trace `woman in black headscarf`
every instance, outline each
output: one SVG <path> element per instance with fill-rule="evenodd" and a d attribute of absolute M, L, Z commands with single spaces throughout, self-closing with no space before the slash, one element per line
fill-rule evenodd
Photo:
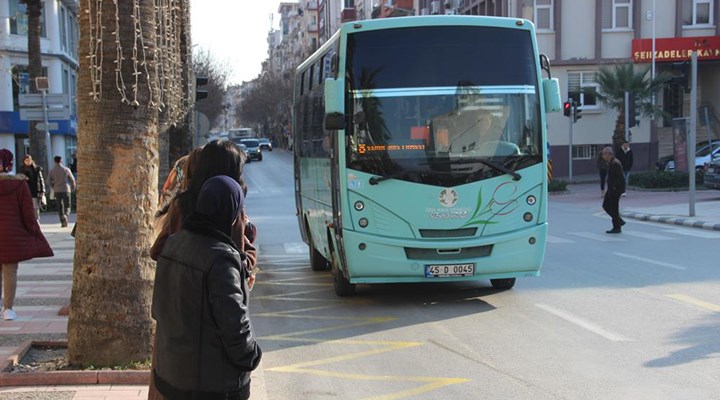
<path fill-rule="evenodd" d="M 250 397 L 250 372 L 258 366 L 262 352 L 255 340 L 248 312 L 248 289 L 244 253 L 238 250 L 231 237 L 234 221 L 243 219 L 244 194 L 236 180 L 227 176 L 216 176 L 207 180 L 201 188 L 193 211 L 183 221 L 183 229 L 168 238 L 158 260 L 153 297 L 152 314 L 157 322 L 156 337 L 156 360 L 153 371 L 153 380 L 158 390 L 168 399 L 223 399 L 244 400 Z"/>

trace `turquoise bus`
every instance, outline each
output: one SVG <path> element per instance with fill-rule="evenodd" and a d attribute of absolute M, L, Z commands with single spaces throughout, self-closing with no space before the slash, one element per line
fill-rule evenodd
<path fill-rule="evenodd" d="M 547 228 L 547 196 L 546 113 L 561 110 L 558 80 L 551 78 L 548 59 L 538 53 L 533 23 L 522 19 L 473 16 L 422 16 L 349 22 L 296 69 L 293 108 L 294 174 L 297 215 L 302 237 L 309 247 L 310 265 L 313 270 L 331 269 L 335 291 L 340 297 L 353 294 L 357 284 L 444 282 L 489 279 L 495 289 L 511 289 L 517 277 L 538 276 L 544 257 Z"/>

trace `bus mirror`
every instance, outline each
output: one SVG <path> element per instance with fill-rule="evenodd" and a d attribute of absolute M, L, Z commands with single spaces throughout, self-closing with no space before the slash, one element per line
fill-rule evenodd
<path fill-rule="evenodd" d="M 344 84 L 343 80 L 339 79 L 327 78 L 329 79 L 325 79 L 324 86 L 325 110 L 325 114 L 338 113 L 343 113 L 343 108 L 342 101 L 344 96 L 343 92 Z"/>
<path fill-rule="evenodd" d="M 559 80 L 556 78 L 545 78 L 542 82 L 543 86 L 545 109 L 545 113 L 552 112 L 558 112 L 562 110 L 562 102 L 560 93 Z"/>
<path fill-rule="evenodd" d="M 329 113 L 325 115 L 325 130 L 342 130 L 346 128 L 345 119 L 345 115 L 341 113 L 335 112 L 333 113 Z"/>

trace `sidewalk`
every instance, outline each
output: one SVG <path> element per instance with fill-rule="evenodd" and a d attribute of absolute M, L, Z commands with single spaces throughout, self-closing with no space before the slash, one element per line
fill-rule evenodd
<path fill-rule="evenodd" d="M 56 214 L 44 214 L 41 218 L 41 226 L 55 253 L 54 257 L 21 263 L 18 274 L 18 288 L 15 310 L 19 317 L 14 321 L 0 321 L 0 356 L 4 359 L 15 352 L 22 343 L 28 340 L 62 340 L 67 338 L 67 316 L 59 316 L 58 312 L 69 303 L 71 293 L 74 240 L 70 235 L 75 216 L 71 215 L 69 228 L 61 228 Z M 643 191 L 631 189 L 621 200 L 621 212 L 624 217 L 655 222 L 689 226 L 720 231 L 720 191 L 702 190 L 696 192 L 695 216 L 689 217 L 689 195 L 687 191 L 673 192 Z M 147 385 L 85 385 L 81 386 L 48 386 L 0 387 L 0 399 L 64 400 L 69 399 L 98 400 L 147 399 Z M 567 193 L 551 193 L 550 202 L 561 202 L 600 211 L 602 202 L 598 183 L 578 183 L 569 185 Z M 253 399 L 262 399 L 267 396 L 261 367 L 253 375 Z"/>
<path fill-rule="evenodd" d="M 621 215 L 626 218 L 631 218 L 646 221 L 676 225 L 720 231 L 720 190 L 696 190 L 695 199 L 694 215 L 690 217 L 690 195 L 687 190 L 679 191 L 655 191 L 639 189 L 630 187 L 620 202 Z M 551 193 L 549 201 L 567 202 L 601 209 L 602 200 L 598 182 L 592 183 L 585 183 L 569 184 L 567 193 Z"/>

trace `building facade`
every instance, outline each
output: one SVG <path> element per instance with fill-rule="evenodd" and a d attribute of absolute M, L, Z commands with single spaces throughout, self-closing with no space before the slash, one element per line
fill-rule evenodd
<path fill-rule="evenodd" d="M 44 0 L 41 19 L 41 45 L 43 73 L 48 79 L 48 93 L 62 93 L 70 96 L 70 119 L 51 121 L 57 123 L 57 129 L 50 130 L 51 156 L 59 155 L 68 161 L 77 148 L 76 87 L 79 63 L 78 56 L 78 43 L 79 39 L 77 14 L 78 8 L 78 0 Z M 7 148 L 14 152 L 17 164 L 29 150 L 29 123 L 20 119 L 19 96 L 29 92 L 27 18 L 25 5 L 19 0 L 0 0 L 0 148 Z"/>
<path fill-rule="evenodd" d="M 595 158 L 598 150 L 611 142 L 617 114 L 597 99 L 597 75 L 600 69 L 623 63 L 634 63 L 637 71 L 646 70 L 670 73 L 675 77 L 668 86 L 656 95 L 656 103 L 664 112 L 665 116 L 656 118 L 640 118 L 640 125 L 631 129 L 631 140 L 635 158 L 634 170 L 652 170 L 659 158 L 673 154 L 679 125 L 685 125 L 690 114 L 690 95 L 688 85 L 690 50 L 699 50 L 698 75 L 698 141 L 720 138 L 720 7 L 719 0 L 376 0 L 317 0 L 319 43 L 326 41 L 339 27 L 340 23 L 355 19 L 397 17 L 416 15 L 481 15 L 524 18 L 535 22 L 540 51 L 549 57 L 553 77 L 559 78 L 564 100 L 572 99 L 581 104 L 582 116 L 572 127 L 572 138 L 569 119 L 558 113 L 550 115 L 548 120 L 549 138 L 555 177 L 569 176 L 571 159 L 573 176 L 596 174 Z M 651 49 L 655 41 L 655 60 Z"/>

